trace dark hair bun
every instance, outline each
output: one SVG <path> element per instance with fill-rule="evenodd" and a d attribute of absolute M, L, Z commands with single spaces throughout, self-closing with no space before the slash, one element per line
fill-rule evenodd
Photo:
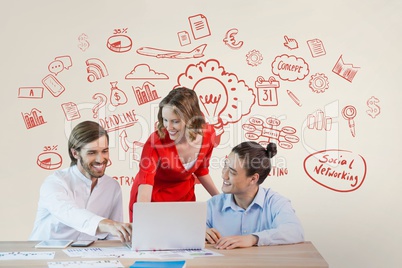
<path fill-rule="evenodd" d="M 275 143 L 269 143 L 267 146 L 266 151 L 269 158 L 270 158 L 274 157 L 277 153 L 277 147 Z"/>

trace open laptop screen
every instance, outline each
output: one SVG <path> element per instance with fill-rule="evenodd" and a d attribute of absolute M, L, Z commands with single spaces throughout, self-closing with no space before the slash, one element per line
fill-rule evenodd
<path fill-rule="evenodd" d="M 203 249 L 205 245 L 206 217 L 207 209 L 206 202 L 139 202 L 134 203 L 133 212 L 134 217 L 133 224 L 132 241 L 131 250 L 163 250 L 186 249 Z"/>

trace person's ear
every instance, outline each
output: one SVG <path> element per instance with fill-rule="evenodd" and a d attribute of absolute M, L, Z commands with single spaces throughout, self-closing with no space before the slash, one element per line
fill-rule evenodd
<path fill-rule="evenodd" d="M 70 149 L 72 154 L 75 159 L 79 159 L 79 152 L 76 150 L 72 148 Z"/>
<path fill-rule="evenodd" d="M 260 174 L 256 173 L 252 175 L 251 178 L 251 183 L 256 184 L 257 184 L 259 179 L 259 175 Z"/>

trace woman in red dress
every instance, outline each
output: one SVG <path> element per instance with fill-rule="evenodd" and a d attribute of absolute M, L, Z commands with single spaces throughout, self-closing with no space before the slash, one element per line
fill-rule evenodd
<path fill-rule="evenodd" d="M 133 203 L 138 202 L 189 201 L 196 201 L 194 189 L 196 177 L 212 197 L 219 193 L 209 174 L 209 161 L 214 147 L 215 133 L 213 127 L 206 123 L 198 102 L 198 98 L 194 90 L 181 87 L 172 90 L 159 104 L 158 121 L 157 131 L 150 135 L 143 148 L 138 172 L 131 190 L 129 206 L 130 223 L 133 219 Z"/>

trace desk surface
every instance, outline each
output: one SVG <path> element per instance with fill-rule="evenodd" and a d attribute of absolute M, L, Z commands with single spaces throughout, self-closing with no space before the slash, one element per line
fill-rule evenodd
<path fill-rule="evenodd" d="M 245 248 L 241 248 L 230 250 L 217 250 L 207 243 L 206 249 L 212 250 L 225 256 L 202 257 L 186 260 L 186 267 L 280 267 L 328 267 L 327 263 L 320 254 L 311 242 L 305 242 L 300 244 L 273 246 L 269 246 Z M 39 242 L 35 241 L 0 241 L 0 252 L 20 252 L 27 251 L 31 252 L 40 251 L 55 251 L 55 258 L 51 260 L 0 260 L 0 267 L 48 267 L 47 262 L 64 261 L 87 261 L 95 259 L 83 258 L 72 258 L 66 255 L 62 249 L 35 249 L 34 246 Z M 120 247 L 123 245 L 118 241 L 96 241 L 91 247 Z M 125 258 L 120 258 L 119 260 L 126 268 L 134 263 L 135 259 Z"/>

